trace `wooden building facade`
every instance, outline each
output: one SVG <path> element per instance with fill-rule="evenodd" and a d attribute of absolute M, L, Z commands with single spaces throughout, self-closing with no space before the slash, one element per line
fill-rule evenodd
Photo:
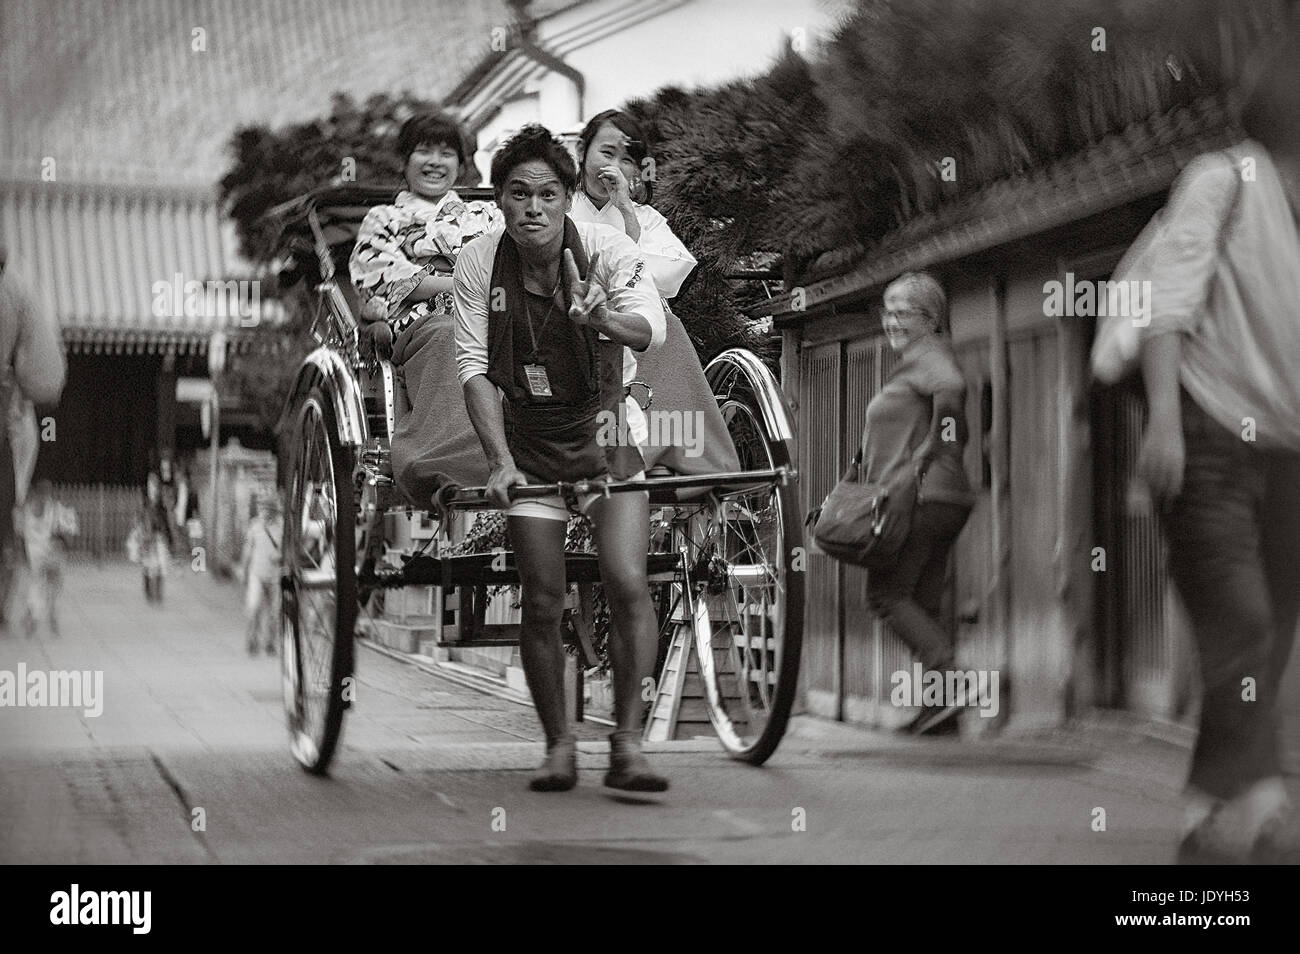
<path fill-rule="evenodd" d="M 949 296 L 953 340 L 967 384 L 968 443 L 964 461 L 978 501 L 952 553 L 946 612 L 957 633 L 959 666 L 998 671 L 1004 700 L 997 718 L 968 720 L 973 731 L 1050 726 L 1092 708 L 1128 708 L 1162 719 L 1185 719 L 1194 691 L 1190 638 L 1167 580 L 1157 519 L 1133 472 L 1144 410 L 1140 385 L 1100 388 L 1090 381 L 1089 360 L 1096 319 L 1048 317 L 1044 284 L 1072 275 L 1077 279 L 1105 279 L 1191 157 L 1239 138 L 1219 103 L 1203 103 L 1131 128 L 1058 165 L 997 185 L 891 233 L 837 274 L 807 282 L 751 312 L 772 317 L 783 338 L 782 384 L 798 413 L 804 506 L 816 507 L 843 471 L 862 438 L 866 405 L 887 379 L 896 359 L 880 334 L 880 298 L 888 281 L 903 271 L 925 269 L 939 277 Z M 898 724 L 910 713 L 890 704 L 891 674 L 911 667 L 909 650 L 866 610 L 865 573 L 813 554 L 809 566 L 803 674 L 805 706 L 814 714 L 878 726 Z"/>

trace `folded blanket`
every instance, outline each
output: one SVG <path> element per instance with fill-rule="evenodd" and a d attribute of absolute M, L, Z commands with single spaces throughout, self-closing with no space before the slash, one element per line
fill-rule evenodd
<path fill-rule="evenodd" d="M 446 481 L 465 486 L 484 485 L 490 473 L 482 447 L 470 420 L 457 374 L 453 319 L 448 315 L 431 315 L 403 331 L 394 344 L 393 362 L 404 379 L 409 406 L 400 413 L 391 445 L 394 476 L 398 487 L 414 506 L 429 508 L 433 492 Z"/>
<path fill-rule="evenodd" d="M 662 465 L 681 475 L 695 476 L 739 470 L 739 460 L 711 389 L 704 375 L 698 355 L 680 319 L 665 306 L 666 336 L 663 346 L 638 355 L 637 378 L 647 382 L 653 390 L 652 404 L 646 413 L 651 444 L 641 449 L 647 468 Z"/>

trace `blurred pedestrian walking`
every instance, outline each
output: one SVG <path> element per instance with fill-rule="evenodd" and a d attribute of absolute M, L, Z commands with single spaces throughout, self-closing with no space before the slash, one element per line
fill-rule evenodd
<path fill-rule="evenodd" d="M 949 553 L 970 512 L 974 500 L 961 458 L 968 432 L 965 415 L 966 385 L 947 334 L 948 310 L 946 295 L 936 277 L 917 271 L 899 276 L 884 290 L 882 324 L 889 344 L 901 359 L 890 379 L 867 406 L 859 480 L 888 487 L 905 480 L 918 483 L 917 501 L 906 540 L 891 566 L 868 571 L 867 594 L 871 610 L 890 625 L 928 671 L 945 672 L 955 665 L 954 636 L 939 620 Z M 916 733 L 954 733 L 961 704 L 947 704 L 923 709 L 905 728 Z"/>
<path fill-rule="evenodd" d="M 15 533 L 16 510 L 22 503 L 34 468 L 37 447 L 34 404 L 57 404 L 64 384 L 66 368 L 57 320 L 30 290 L 6 247 L 0 244 L 0 412 L 6 416 L 0 427 L 0 627 L 13 589 L 16 554 Z"/>
<path fill-rule="evenodd" d="M 1141 361 L 1149 412 L 1139 458 L 1140 471 L 1161 507 L 1171 575 L 1189 612 L 1204 684 L 1199 730 L 1188 782 L 1188 833 L 1179 850 L 1180 862 L 1300 861 L 1295 810 L 1289 805 L 1280 763 L 1278 697 L 1300 610 L 1300 253 L 1300 45 L 1294 31 L 1266 63 L 1245 102 L 1242 124 L 1250 138 L 1234 147 L 1195 158 L 1177 180 L 1138 278 L 1153 281 L 1152 313 L 1141 333 Z"/>
<path fill-rule="evenodd" d="M 201 546 L 203 529 L 199 513 L 199 503 L 190 469 L 188 465 L 182 472 L 177 483 L 175 517 L 177 525 L 183 533 L 192 555 L 195 549 Z"/>
<path fill-rule="evenodd" d="M 150 473 L 146 484 L 144 501 L 139 526 L 140 555 L 146 599 L 150 602 L 161 603 L 163 598 L 163 585 L 170 566 L 173 540 L 171 515 L 163 491 L 163 484 L 155 473 Z"/>
<path fill-rule="evenodd" d="M 245 584 L 245 609 L 248 617 L 247 648 L 250 655 L 256 655 L 260 643 L 268 654 L 275 653 L 277 597 L 280 571 L 280 548 L 283 529 L 279 501 L 273 493 L 268 492 L 261 497 L 256 513 L 246 528 L 238 576 Z"/>
<path fill-rule="evenodd" d="M 25 561 L 22 573 L 25 594 L 24 627 L 29 637 L 34 636 L 40 620 L 44 619 L 51 636 L 59 635 L 57 601 L 62 588 L 64 556 L 69 539 L 78 533 L 77 512 L 55 500 L 50 480 L 41 480 L 36 484 L 21 510 L 20 530 Z"/>

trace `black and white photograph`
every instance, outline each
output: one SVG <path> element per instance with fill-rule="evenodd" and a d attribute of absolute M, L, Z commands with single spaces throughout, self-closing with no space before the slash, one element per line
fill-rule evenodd
<path fill-rule="evenodd" d="M 1059 911 L 1118 935 L 1155 926 L 1237 933 L 1281 921 L 1262 910 L 1300 858 L 1300 664 L 1292 650 L 1300 614 L 1300 2 L 1269 0 L 0 0 L 0 734 L 0 864 L 35 867 L 40 890 L 13 913 L 37 925 L 157 935 L 176 884 L 239 885 L 211 866 L 851 865 L 1019 868 L 1026 891 L 1047 891 L 1040 865 L 1079 879 Z M 886 890 L 924 919 L 942 890 L 1006 913 L 1015 902 L 990 882 L 920 891 L 907 871 Z M 310 872 L 281 898 L 320 905 Z"/>

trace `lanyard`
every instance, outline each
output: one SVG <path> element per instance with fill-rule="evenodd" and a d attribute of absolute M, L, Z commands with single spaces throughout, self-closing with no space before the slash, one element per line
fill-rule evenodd
<path fill-rule="evenodd" d="M 530 361 L 535 363 L 538 359 L 538 349 L 537 337 L 534 331 L 531 313 L 531 305 L 525 290 L 525 313 L 532 346 Z M 555 297 L 558 293 L 560 285 L 560 277 L 557 277 L 557 281 L 550 296 L 550 305 L 542 322 L 540 332 L 544 332 L 554 309 Z"/>

